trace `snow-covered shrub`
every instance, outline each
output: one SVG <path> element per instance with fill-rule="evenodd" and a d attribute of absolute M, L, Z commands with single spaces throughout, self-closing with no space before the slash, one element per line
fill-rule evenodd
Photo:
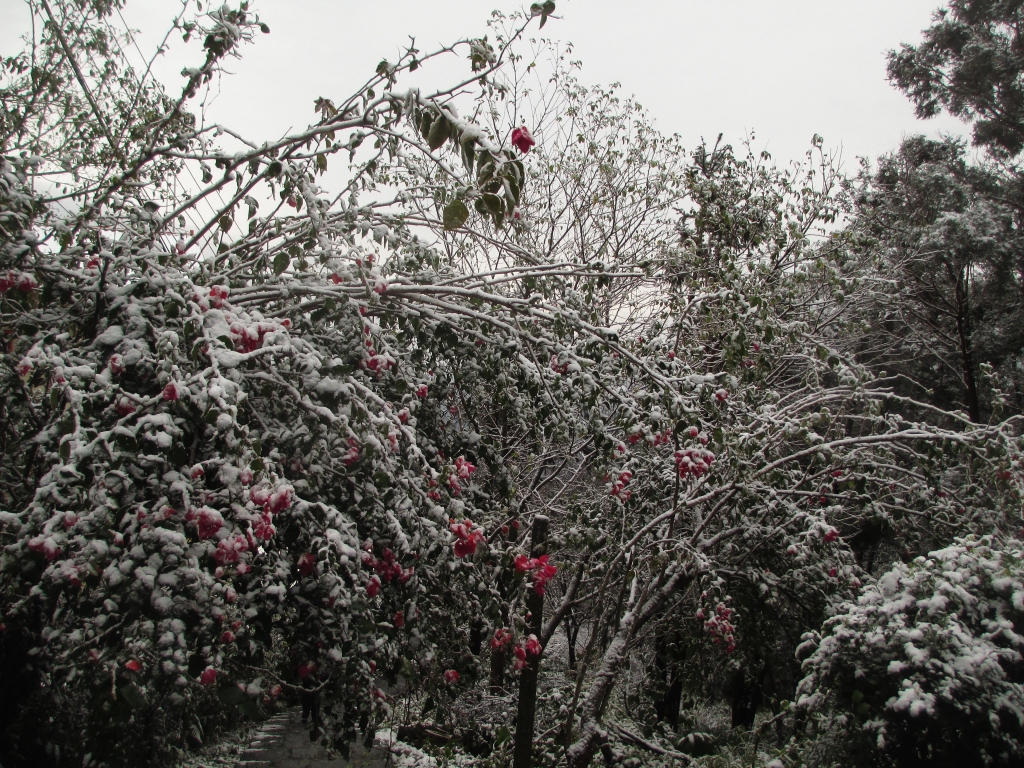
<path fill-rule="evenodd" d="M 1024 758 L 1024 567 L 1020 541 L 1001 542 L 987 537 L 959 539 L 951 546 L 893 568 L 863 590 L 856 603 L 843 604 L 839 613 L 825 623 L 822 637 L 807 635 L 803 647 L 805 676 L 798 688 L 797 710 L 807 713 L 820 729 L 819 750 L 838 733 L 858 765 L 1019 765 Z"/>

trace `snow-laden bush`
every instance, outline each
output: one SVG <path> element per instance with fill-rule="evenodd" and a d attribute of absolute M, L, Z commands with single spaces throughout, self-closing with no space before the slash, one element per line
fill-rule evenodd
<path fill-rule="evenodd" d="M 797 710 L 808 713 L 820 729 L 819 749 L 838 731 L 860 765 L 1019 765 L 1024 758 L 1024 568 L 1020 542 L 970 537 L 896 567 L 865 588 L 856 603 L 842 605 L 841 612 L 826 622 L 823 637 L 805 636 L 805 676 L 798 688 Z"/>

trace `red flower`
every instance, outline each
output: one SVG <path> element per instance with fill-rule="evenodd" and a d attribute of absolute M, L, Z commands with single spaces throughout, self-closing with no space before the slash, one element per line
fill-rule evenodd
<path fill-rule="evenodd" d="M 833 566 L 829 571 L 829 576 L 833 578 L 837 576 L 837 569 Z"/>
<path fill-rule="evenodd" d="M 369 597 L 372 598 L 376 597 L 380 590 L 381 586 L 381 582 L 378 576 L 371 576 L 367 584 L 366 590 Z"/>
<path fill-rule="evenodd" d="M 309 663 L 303 664 L 298 667 L 297 673 L 300 679 L 304 679 L 314 672 L 316 669 L 316 664 L 311 662 Z"/>
<path fill-rule="evenodd" d="M 398 611 L 394 616 L 393 620 L 393 624 L 396 628 L 400 628 L 404 625 L 405 619 L 403 611 Z"/>
<path fill-rule="evenodd" d="M 512 144 L 524 154 L 528 153 L 531 148 L 536 145 L 536 141 L 525 126 L 522 126 L 513 130 L 511 138 Z"/>
<path fill-rule="evenodd" d="M 162 389 L 162 396 L 165 401 L 176 401 L 179 397 L 179 392 L 178 387 L 175 382 L 170 382 Z"/>
<path fill-rule="evenodd" d="M 251 469 L 247 468 L 243 468 L 239 473 L 238 478 L 240 482 L 244 487 L 250 485 L 253 479 L 253 473 Z"/>
<path fill-rule="evenodd" d="M 136 408 L 134 404 L 126 397 L 121 396 L 117 402 L 115 407 L 120 416 L 126 416 L 135 412 Z"/>
<path fill-rule="evenodd" d="M 201 464 L 197 463 L 192 467 L 190 471 L 190 475 L 191 479 L 196 480 L 204 476 L 205 475 L 205 471 Z"/>
<path fill-rule="evenodd" d="M 716 398 L 719 402 L 724 402 L 728 398 L 729 394 L 725 389 L 719 388 L 721 389 L 716 390 L 714 394 Z"/>
<path fill-rule="evenodd" d="M 200 677 L 200 682 L 204 685 L 211 685 L 216 681 L 217 671 L 212 667 L 207 667 L 202 673 Z"/>
<path fill-rule="evenodd" d="M 423 398 L 427 397 L 428 390 L 427 385 L 421 384 L 416 388 L 415 392 L 418 397 Z"/>
<path fill-rule="evenodd" d="M 298 570 L 302 576 L 308 576 L 315 568 L 316 559 L 314 555 L 310 553 L 305 553 L 298 559 Z"/>
<path fill-rule="evenodd" d="M 123 357 L 119 354 L 115 354 L 110 357 L 109 365 L 113 374 L 119 375 L 125 371 Z"/>
<path fill-rule="evenodd" d="M 444 674 L 445 679 L 448 684 L 453 684 L 458 683 L 460 677 L 459 672 L 453 669 L 448 669 Z"/>
<path fill-rule="evenodd" d="M 214 537 L 223 525 L 223 519 L 220 514 L 214 510 L 206 508 L 202 508 L 199 512 L 198 519 L 198 531 L 200 539 L 206 539 Z"/>
<path fill-rule="evenodd" d="M 141 671 L 142 667 L 141 663 L 134 659 L 127 661 L 125 667 L 129 670 L 133 672 L 137 672 Z"/>
<path fill-rule="evenodd" d="M 538 656 L 542 651 L 542 647 L 536 635 L 531 634 L 526 642 L 525 649 L 526 653 L 530 656 Z"/>
<path fill-rule="evenodd" d="M 220 639 L 222 643 L 230 643 L 235 641 L 236 637 L 231 631 L 226 631 L 221 635 Z"/>
<path fill-rule="evenodd" d="M 827 543 L 831 543 L 837 540 L 839 536 L 838 532 L 835 529 L 831 528 L 824 534 L 824 541 Z"/>
<path fill-rule="evenodd" d="M 33 362 L 27 358 L 22 360 L 19 364 L 17 368 L 18 374 L 23 378 L 27 377 L 31 372 L 33 368 Z"/>
<path fill-rule="evenodd" d="M 505 627 L 497 629 L 490 643 L 492 650 L 504 649 L 511 641 L 513 637 L 511 630 Z"/>

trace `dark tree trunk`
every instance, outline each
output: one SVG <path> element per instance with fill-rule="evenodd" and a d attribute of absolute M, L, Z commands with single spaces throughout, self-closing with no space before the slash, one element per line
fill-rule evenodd
<path fill-rule="evenodd" d="M 732 727 L 752 728 L 757 712 L 761 702 L 761 685 L 763 681 L 766 668 L 762 670 L 760 680 L 753 682 L 747 682 L 746 668 L 742 666 L 731 675 L 727 688 L 731 698 Z"/>
<path fill-rule="evenodd" d="M 513 768 L 533 768 L 532 753 L 534 724 L 536 712 L 536 692 L 541 654 L 534 656 L 528 656 L 526 665 L 521 672 L 515 738 L 513 753 Z M 526 606 L 529 613 L 528 632 L 539 637 L 542 633 L 543 605 L 543 594 L 539 594 L 532 588 L 527 591 Z M 539 515 L 534 518 L 531 543 L 531 558 L 538 557 L 545 552 L 549 519 L 544 516 Z"/>
<path fill-rule="evenodd" d="M 678 728 L 679 718 L 683 687 L 681 676 L 678 671 L 679 663 L 684 660 L 685 654 L 678 653 L 673 642 L 679 639 L 671 632 L 660 632 L 655 639 L 655 664 L 664 692 L 661 698 L 655 702 L 654 707 L 658 719 L 671 725 L 674 729 Z"/>

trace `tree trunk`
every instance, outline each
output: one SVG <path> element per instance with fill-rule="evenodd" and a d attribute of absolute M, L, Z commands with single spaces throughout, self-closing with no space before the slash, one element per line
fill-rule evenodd
<path fill-rule="evenodd" d="M 633 610 L 627 610 L 619 623 L 619 628 L 604 654 L 601 665 L 583 702 L 580 735 L 566 750 L 567 768 L 586 768 L 603 741 L 604 732 L 600 724 L 606 706 L 636 634 L 661 608 L 665 602 L 689 577 L 688 571 L 681 567 L 665 573 L 663 582 Z"/>
<path fill-rule="evenodd" d="M 532 768 L 532 753 L 534 724 L 536 712 L 536 692 L 541 654 L 534 656 L 528 656 L 526 665 L 521 672 L 515 739 L 513 753 L 513 768 Z M 526 606 L 529 613 L 528 631 L 539 638 L 542 634 L 543 606 L 543 595 L 532 589 L 527 590 Z M 533 522 L 530 557 L 534 558 L 544 554 L 549 521 L 546 516 L 536 515 Z"/>

